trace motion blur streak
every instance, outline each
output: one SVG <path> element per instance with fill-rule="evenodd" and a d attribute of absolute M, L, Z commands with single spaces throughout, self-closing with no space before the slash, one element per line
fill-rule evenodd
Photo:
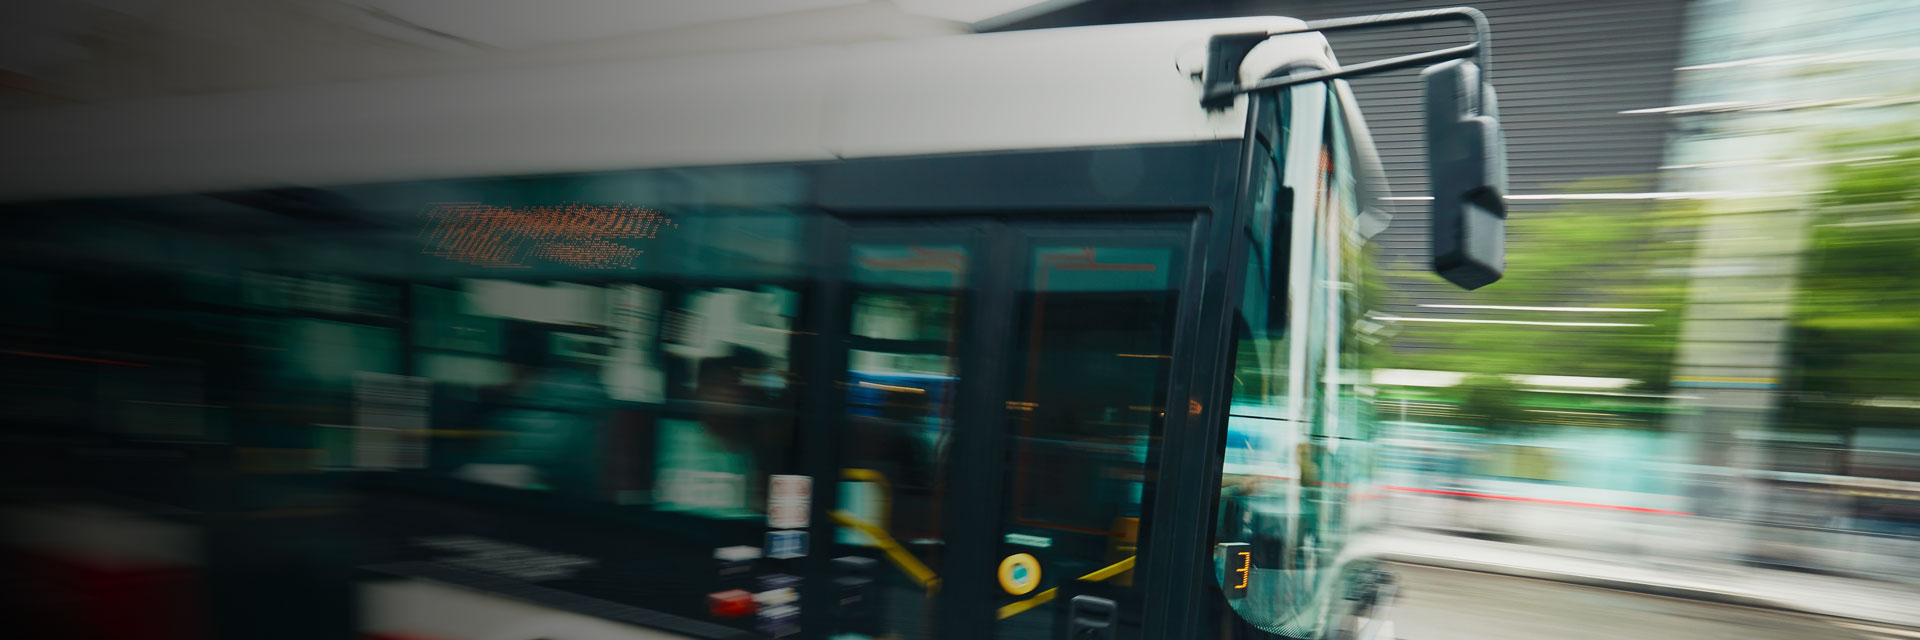
<path fill-rule="evenodd" d="M 1498 495 L 1460 491 L 1452 491 L 1411 487 L 1381 486 L 1385 490 L 1483 499 L 1506 500 L 1543 504 L 1646 513 L 1689 516 L 1694 514 L 1685 512 L 1641 507 L 1575 502 L 1571 501 Z"/>
<path fill-rule="evenodd" d="M 0 511 L 0 616 L 21 638 L 505 640 L 540 638 L 1065 639 L 1072 629 L 1119 629 L 1115 637 L 1331 638 L 1368 597 L 1396 596 L 1390 627 L 1398 638 L 1920 638 L 1920 46 L 1920 3 L 1912 0 L 1485 0 L 1495 93 L 1475 93 L 1475 117 L 1500 116 L 1506 178 L 1482 203 L 1503 206 L 1505 277 L 1469 292 L 1434 278 L 1427 104 L 1415 68 L 1201 104 L 1203 86 L 1460 46 L 1458 29 L 1301 32 L 1303 21 L 1446 7 L 1458 0 L 634 0 L 17 0 L 0 7 Z M 1235 34 L 1285 32 L 1218 66 Z"/>

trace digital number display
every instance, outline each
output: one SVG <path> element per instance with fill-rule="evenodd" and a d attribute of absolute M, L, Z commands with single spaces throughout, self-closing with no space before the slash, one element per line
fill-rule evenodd
<path fill-rule="evenodd" d="M 1253 567 L 1253 550 L 1247 542 L 1227 542 L 1218 544 L 1214 558 L 1216 574 L 1223 595 L 1230 600 L 1239 600 L 1245 598 L 1250 593 L 1251 575 Z"/>

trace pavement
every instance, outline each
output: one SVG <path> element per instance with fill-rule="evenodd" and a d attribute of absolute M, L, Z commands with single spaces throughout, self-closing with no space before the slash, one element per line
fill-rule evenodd
<path fill-rule="evenodd" d="M 1657 596 L 1492 574 L 1401 564 L 1389 565 L 1400 582 L 1400 590 L 1387 616 L 1393 621 L 1393 640 L 1610 640 L 1631 639 L 1672 640 L 1914 640 L 1879 626 L 1847 623 L 1812 615 Z"/>
<path fill-rule="evenodd" d="M 1910 584 L 1773 569 L 1734 564 L 1566 548 L 1490 540 L 1395 527 L 1365 540 L 1366 552 L 1392 562 L 1526 578 L 1652 595 L 1819 616 L 1844 624 L 1869 625 L 1896 636 L 1920 638 L 1920 590 Z"/>

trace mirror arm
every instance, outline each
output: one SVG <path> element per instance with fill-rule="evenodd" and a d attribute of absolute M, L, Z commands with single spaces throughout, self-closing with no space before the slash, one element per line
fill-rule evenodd
<path fill-rule="evenodd" d="M 1230 100 L 1233 96 L 1288 87 L 1298 85 L 1422 66 L 1437 62 L 1473 57 L 1481 48 L 1477 42 L 1465 45 L 1429 52 L 1374 61 L 1327 70 L 1323 70 L 1268 79 L 1248 86 L 1229 87 L 1219 94 L 1207 97 L 1211 101 Z"/>
<path fill-rule="evenodd" d="M 1471 7 L 1448 8 L 1332 19 L 1306 22 L 1306 28 L 1298 31 L 1278 32 L 1269 35 L 1278 35 L 1297 32 L 1351 30 L 1386 27 L 1407 24 L 1460 20 L 1470 23 L 1474 32 L 1473 44 L 1478 46 L 1476 65 L 1482 70 L 1483 78 L 1490 80 L 1490 62 L 1489 55 L 1490 29 L 1484 13 Z"/>
<path fill-rule="evenodd" d="M 1214 37 L 1203 80 L 1202 107 L 1209 109 L 1226 108 L 1237 95 L 1296 85 L 1378 73 L 1468 57 L 1474 57 L 1484 79 L 1490 79 L 1489 40 L 1490 31 L 1484 13 L 1469 7 L 1452 8 L 1363 16 L 1307 22 L 1302 29 L 1261 33 L 1224 34 Z M 1471 23 L 1475 39 L 1467 44 L 1445 49 L 1265 80 L 1248 86 L 1240 86 L 1237 81 L 1240 60 L 1257 44 L 1275 36 L 1301 33 L 1378 28 L 1409 24 L 1439 22 L 1461 20 Z"/>

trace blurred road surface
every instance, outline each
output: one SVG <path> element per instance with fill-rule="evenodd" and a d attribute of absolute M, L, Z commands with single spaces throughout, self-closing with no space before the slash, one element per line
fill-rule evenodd
<path fill-rule="evenodd" d="M 1900 629 L 1830 621 L 1809 616 L 1481 573 L 1407 565 L 1392 566 L 1403 582 L 1394 618 L 1398 640 L 1496 640 L 1505 639 L 1610 640 L 1626 638 L 1741 640 L 1794 639 L 1920 639 L 1920 633 Z"/>

